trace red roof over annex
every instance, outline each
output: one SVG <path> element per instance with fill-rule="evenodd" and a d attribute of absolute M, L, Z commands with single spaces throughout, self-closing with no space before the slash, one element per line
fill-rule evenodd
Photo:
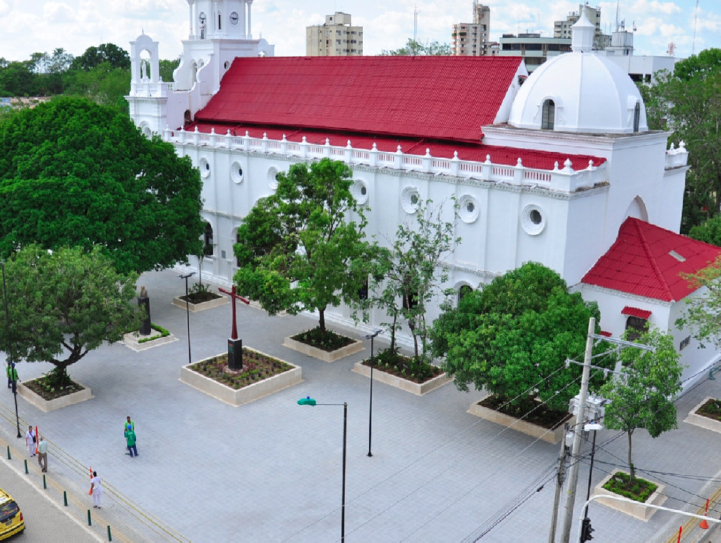
<path fill-rule="evenodd" d="M 628 218 L 621 226 L 617 240 L 582 279 L 582 283 L 593 285 L 654 299 L 665 301 L 679 301 L 695 290 L 681 274 L 696 273 L 711 264 L 721 253 L 721 248 L 686 237 L 635 218 Z"/>
<path fill-rule="evenodd" d="M 481 127 L 496 122 L 497 116 L 523 61 L 520 57 L 410 56 L 379 57 L 304 57 L 236 58 L 222 80 L 219 90 L 205 107 L 195 115 L 195 121 L 236 124 L 247 123 L 265 126 L 286 126 L 329 131 L 346 131 L 377 135 L 462 141 L 480 141 L 482 134 Z"/>

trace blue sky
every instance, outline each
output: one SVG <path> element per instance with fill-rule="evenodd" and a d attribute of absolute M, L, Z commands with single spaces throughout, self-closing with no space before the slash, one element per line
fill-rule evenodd
<path fill-rule="evenodd" d="M 161 58 L 175 58 L 181 51 L 181 42 L 188 34 L 188 8 L 185 0 L 0 0 L 0 56 L 12 60 L 25 60 L 34 52 L 49 52 L 59 46 L 78 56 L 88 47 L 110 41 L 127 49 L 128 43 L 140 34 L 141 30 L 160 42 Z M 381 50 L 401 47 L 412 34 L 414 4 L 418 10 L 418 38 L 450 42 L 451 24 L 472 21 L 471 0 L 397 0 L 393 2 L 374 0 L 254 0 L 252 10 L 253 32 L 276 44 L 276 55 L 303 55 L 305 51 L 305 26 L 323 22 L 324 16 L 340 10 L 352 14 L 354 23 L 365 26 L 365 54 L 378 54 Z M 635 35 L 636 54 L 665 55 L 670 41 L 676 44 L 676 56 L 685 57 L 691 54 L 694 30 L 695 0 L 666 1 L 660 0 L 624 0 L 620 6 L 620 18 L 625 20 L 627 29 L 635 24 L 637 31 Z M 569 12 L 578 10 L 578 3 L 562 0 L 489 0 L 486 4 L 491 6 L 491 37 L 496 40 L 502 33 L 538 31 L 547 36 L 552 35 L 553 20 L 564 19 Z M 721 0 L 700 0 L 696 30 L 695 52 L 711 47 L 721 47 Z M 604 30 L 615 23 L 616 2 L 598 2 L 590 5 L 601 7 Z"/>

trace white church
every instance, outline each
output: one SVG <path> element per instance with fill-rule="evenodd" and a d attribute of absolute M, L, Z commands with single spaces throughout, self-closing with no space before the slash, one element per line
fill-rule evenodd
<path fill-rule="evenodd" d="M 420 200 L 431 199 L 438 204 L 455 196 L 460 205 L 456 233 L 463 241 L 446 262 L 451 277 L 447 286 L 475 288 L 528 261 L 537 261 L 557 271 L 574 290 L 599 303 L 603 333 L 620 337 L 627 327 L 638 328 L 648 323 L 673 333 L 686 368 L 684 378 L 696 375 L 719 358 L 713 349 L 701 349 L 688 330 L 678 330 L 674 324 L 688 296 L 698 296 L 678 274 L 699 271 L 721 254 L 721 249 L 679 235 L 687 162 L 685 147 L 667 149 L 668 133 L 648 130 L 643 99 L 628 75 L 614 63 L 592 51 L 594 26 L 584 15 L 573 27 L 572 52 L 552 58 L 529 76 L 520 57 L 274 57 L 274 47 L 252 35 L 251 0 L 188 0 L 190 33 L 172 83 L 163 82 L 158 75 L 158 44 L 144 34 L 131 43 L 132 81 L 128 100 L 133 121 L 146 135 L 159 134 L 199 168 L 203 181 L 206 258 L 190 262 L 218 282 L 229 284 L 237 268 L 233 252 L 238 227 L 259 198 L 270 195 L 276 186 L 276 175 L 298 162 L 330 158 L 346 162 L 353 171 L 353 191 L 359 204 L 368 208 L 368 235 L 392 237 L 399 223 L 411 219 Z M 347 307 L 327 311 L 327 320 L 352 324 Z M 382 313 L 373 313 L 369 327 L 388 320 Z M 437 306 L 430 310 L 429 321 L 440 313 Z"/>

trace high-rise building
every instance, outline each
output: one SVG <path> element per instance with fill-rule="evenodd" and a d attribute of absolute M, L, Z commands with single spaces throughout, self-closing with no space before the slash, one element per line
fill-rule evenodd
<path fill-rule="evenodd" d="M 453 25 L 452 38 L 452 45 L 453 55 L 462 56 L 483 56 L 489 54 L 490 16 L 490 7 L 480 4 L 477 0 L 473 0 L 473 23 L 459 23 Z"/>
<path fill-rule="evenodd" d="M 579 8 L 578 12 L 570 12 L 565 20 L 557 21 L 554 22 L 554 38 L 571 38 L 571 27 L 579 20 L 581 12 L 585 11 L 587 18 L 595 25 L 594 40 L 594 49 L 601 50 L 610 45 L 611 45 L 611 36 L 603 34 L 601 24 L 601 7 L 593 8 L 588 5 L 579 4 Z"/>
<path fill-rule="evenodd" d="M 325 23 L 321 25 L 307 26 L 306 31 L 307 41 L 306 46 L 306 56 L 358 56 L 363 55 L 363 26 L 351 26 L 351 15 L 337 11 L 334 15 L 327 15 Z"/>

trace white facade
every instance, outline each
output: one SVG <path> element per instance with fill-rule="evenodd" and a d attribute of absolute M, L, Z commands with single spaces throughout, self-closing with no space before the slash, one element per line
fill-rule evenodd
<path fill-rule="evenodd" d="M 347 163 L 353 171 L 353 190 L 360 204 L 368 209 L 368 236 L 393 237 L 399 223 L 412 219 L 415 209 L 413 195 L 439 203 L 455 197 L 461 205 L 455 233 L 463 241 L 445 263 L 449 271 L 448 287 L 470 286 L 474 288 L 528 261 L 537 261 L 559 272 L 571 287 L 580 288 L 585 298 L 598 301 L 602 314 L 601 327 L 619 336 L 623 332 L 621 309 L 628 304 L 629 295 L 579 284 L 583 276 L 612 245 L 624 220 L 631 215 L 675 232 L 679 231 L 688 155 L 684 147 L 666 150 L 667 132 L 648 132 L 642 100 L 632 82 L 616 65 L 590 51 L 593 35 L 593 27 L 574 40 L 575 52 L 556 58 L 530 76 L 523 86 L 512 85 L 493 125 L 483 127 L 483 144 L 518 149 L 519 161 L 514 165 L 493 163 L 493 146 L 485 162 L 432 157 L 429 153 L 408 154 L 353 147 L 353 138 L 343 147 L 274 139 L 179 130 L 186 108 L 192 117 L 214 93 L 220 50 L 232 61 L 232 55 L 257 55 L 263 44 L 253 40 L 186 40 L 184 61 L 174 76 L 182 81 L 191 59 L 207 59 L 189 90 L 170 90 L 151 76 L 144 78 L 134 63 L 130 110 L 137 125 L 159 133 L 174 144 L 179 155 L 188 157 L 199 167 L 203 181 L 203 217 L 213 228 L 213 253 L 202 260 L 203 275 L 229 285 L 237 268 L 233 251 L 237 229 L 260 197 L 271 195 L 276 186 L 276 175 L 294 163 L 327 157 Z M 551 170 L 524 167 L 521 157 L 530 151 L 548 151 L 569 157 L 580 155 L 599 157 L 599 165 L 562 160 Z M 634 306 L 652 311 L 651 323 L 680 335 L 673 325 L 681 305 L 644 299 L 632 301 Z M 694 342 L 682 355 L 693 372 L 709 363 L 712 353 L 696 349 Z M 547 99 L 557 102 L 554 128 L 543 129 L 539 116 Z M 327 311 L 327 320 L 351 324 L 349 309 L 342 307 Z M 134 43 L 134 62 L 136 49 L 158 51 L 149 38 L 142 36 Z M 374 312 L 367 327 L 375 327 L 388 320 L 384 314 Z M 440 313 L 437 304 L 428 313 L 429 322 Z M 448 220 L 452 211 L 446 206 Z"/>

